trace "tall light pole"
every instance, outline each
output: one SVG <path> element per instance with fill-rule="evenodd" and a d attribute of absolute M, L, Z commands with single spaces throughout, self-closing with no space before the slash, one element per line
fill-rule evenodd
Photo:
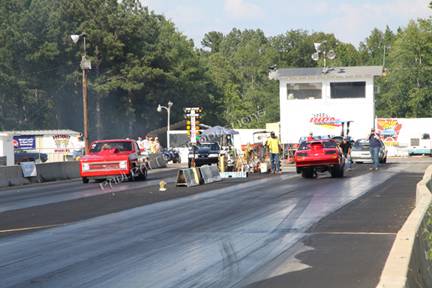
<path fill-rule="evenodd" d="M 162 109 L 165 109 L 167 112 L 167 149 L 171 148 L 170 147 L 170 111 L 173 104 L 170 100 L 167 104 L 167 106 L 163 106 L 159 104 L 157 108 L 158 113 L 159 112 L 162 112 Z"/>
<path fill-rule="evenodd" d="M 323 49 L 323 46 L 328 42 L 325 40 L 322 42 L 320 42 L 314 43 L 314 45 L 316 52 L 311 55 L 312 59 L 315 61 L 319 61 L 321 54 L 323 57 L 323 63 L 324 67 L 322 72 L 325 73 L 329 72 L 328 71 L 327 64 L 327 59 L 331 60 L 335 59 L 336 55 L 336 53 L 332 49 L 327 51 L 325 46 Z"/>
<path fill-rule="evenodd" d="M 386 50 L 391 48 L 391 46 L 389 45 L 384 44 L 383 47 L 383 68 L 385 71 L 386 56 Z"/>
<path fill-rule="evenodd" d="M 89 59 L 87 59 L 86 52 L 86 35 L 87 34 L 83 33 L 79 35 L 71 35 L 72 41 L 76 44 L 78 43 L 79 39 L 83 38 L 83 46 L 84 50 L 81 61 L 80 66 L 82 70 L 82 78 L 83 112 L 83 127 L 84 133 L 83 137 L 84 137 L 85 154 L 88 154 L 89 150 L 89 141 L 88 132 L 89 128 L 88 105 L 88 72 L 91 68 L 91 63 Z"/>

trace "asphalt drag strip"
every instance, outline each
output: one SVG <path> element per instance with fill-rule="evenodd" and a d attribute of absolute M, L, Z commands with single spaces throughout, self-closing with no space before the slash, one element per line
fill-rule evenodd
<path fill-rule="evenodd" d="M 417 182 L 423 177 L 423 173 L 410 173 L 402 172 L 373 188 L 370 192 L 326 217 L 309 229 L 300 246 L 292 247 L 285 257 L 291 257 L 291 261 L 278 263 L 278 267 L 269 272 L 266 280 L 256 282 L 247 286 L 248 288 L 309 287 L 320 287 L 327 288 L 344 287 L 357 288 L 374 287 L 378 284 L 380 275 L 397 233 L 415 205 L 415 191 Z M 289 266 L 294 261 L 302 264 L 296 270 Z"/>
<path fill-rule="evenodd" d="M 166 173 L 160 178 L 149 177 L 151 185 L 142 185 L 138 188 L 131 187 L 130 183 L 120 183 L 114 185 L 114 189 L 110 190 L 110 187 L 105 187 L 106 190 L 94 196 L 81 198 L 12 210 L 5 211 L 0 214 L 0 237 L 9 236 L 17 233 L 30 232 L 40 229 L 51 228 L 59 225 L 63 225 L 78 221 L 133 208 L 154 203 L 192 195 L 205 192 L 216 189 L 223 189 L 231 186 L 276 176 L 265 174 L 259 174 L 253 175 L 245 179 L 227 179 L 221 182 L 217 182 L 209 184 L 192 187 L 176 187 L 173 178 L 176 171 L 171 171 L 170 173 Z M 167 191 L 162 192 L 158 191 L 160 179 L 168 182 Z M 77 183 L 82 187 L 86 188 L 85 184 Z M 147 180 L 140 183 L 148 184 Z M 118 188 L 123 186 L 129 189 Z M 293 177 L 294 175 L 281 177 Z"/>
<path fill-rule="evenodd" d="M 279 176 L 268 174 L 251 174 L 247 179 L 226 179 L 220 182 L 193 187 L 175 187 L 175 177 L 177 170 L 173 169 L 163 170 L 150 172 L 157 172 L 151 173 L 146 181 L 126 182 L 112 185 L 112 188 L 102 183 L 83 184 L 77 181 L 37 185 L 32 185 L 28 187 L 14 187 L 6 191 L 0 192 L 0 237 L 8 236 L 19 233 L 25 233 L 67 224 L 99 216 L 163 201 L 171 200 L 217 189 L 221 189 L 247 182 Z M 301 183 L 303 188 L 312 187 L 321 183 L 331 182 L 335 180 L 330 177 L 328 173 L 320 174 L 318 179 L 303 179 L 299 174 L 289 173 L 281 176 L 285 179 L 292 178 L 293 183 Z M 346 178 L 357 177 L 369 173 L 368 169 L 369 165 L 354 165 L 354 170 L 346 173 Z M 168 182 L 167 191 L 162 192 L 158 191 L 160 179 Z M 392 164 L 383 166 L 383 170 L 391 168 Z"/>
<path fill-rule="evenodd" d="M 303 241 L 314 235 L 310 230 L 319 221 L 406 170 L 408 165 L 390 165 L 378 172 L 358 173 L 355 169 L 347 178 L 335 179 L 322 175 L 317 179 L 304 179 L 296 174 L 274 175 L 261 175 L 256 179 L 250 178 L 229 186 L 229 181 L 185 189 L 190 191 L 201 188 L 205 192 L 142 206 L 35 232 L 0 238 L 0 277 L 3 287 L 76 287 L 107 288 L 126 287 L 179 288 L 202 287 L 244 287 L 249 284 L 291 273 L 308 271 L 310 265 L 304 260 L 299 260 L 297 256 L 306 254 L 317 248 L 305 245 Z M 87 202 L 92 197 L 81 199 Z"/>

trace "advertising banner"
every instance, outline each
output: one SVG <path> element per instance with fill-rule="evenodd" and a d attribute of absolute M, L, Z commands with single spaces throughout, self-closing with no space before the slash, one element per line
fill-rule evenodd
<path fill-rule="evenodd" d="M 67 153 L 70 151 L 69 144 L 71 136 L 66 134 L 60 134 L 56 135 L 53 135 L 52 137 L 55 143 L 55 148 L 54 152 L 57 153 L 61 152 L 62 153 Z"/>
<path fill-rule="evenodd" d="M 18 136 L 13 136 L 13 142 L 14 146 L 16 149 L 29 150 L 37 148 L 36 147 L 35 135 L 20 135 Z"/>
<path fill-rule="evenodd" d="M 25 177 L 36 177 L 37 175 L 37 169 L 35 163 L 36 162 L 21 162 L 20 165 L 22 169 L 23 175 Z"/>
<path fill-rule="evenodd" d="M 342 121 L 339 119 L 333 116 L 326 113 L 316 113 L 318 114 L 313 114 L 313 115 L 310 119 L 310 123 L 311 123 L 315 125 L 329 129 L 334 129 L 342 126 Z"/>
<path fill-rule="evenodd" d="M 377 121 L 377 130 L 386 146 L 398 146 L 399 144 L 399 139 L 398 141 L 400 130 L 401 132 L 402 124 L 397 118 L 378 118 Z"/>

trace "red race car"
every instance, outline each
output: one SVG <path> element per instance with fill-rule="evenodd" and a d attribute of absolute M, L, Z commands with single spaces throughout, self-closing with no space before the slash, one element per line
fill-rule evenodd
<path fill-rule="evenodd" d="M 297 173 L 301 173 L 304 178 L 313 178 L 317 176 L 317 172 L 324 172 L 329 171 L 332 177 L 344 177 L 344 171 L 345 159 L 341 150 L 337 143 L 333 140 L 329 139 L 330 140 L 315 140 L 302 142 L 299 147 L 294 156 L 295 160 Z"/>
<path fill-rule="evenodd" d="M 91 144 L 89 154 L 80 158 L 80 173 L 83 183 L 88 183 L 91 178 L 96 179 L 103 179 L 115 177 L 119 177 L 132 179 L 139 178 L 145 179 L 147 175 L 147 166 L 141 154 L 138 146 L 135 140 L 123 139 L 119 139 L 115 140 L 101 140 L 95 141 Z"/>

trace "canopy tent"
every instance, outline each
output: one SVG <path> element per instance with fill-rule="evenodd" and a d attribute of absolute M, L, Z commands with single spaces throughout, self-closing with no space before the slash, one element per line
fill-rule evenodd
<path fill-rule="evenodd" d="M 232 136 L 240 133 L 236 131 L 231 129 L 220 126 L 215 126 L 205 130 L 202 132 L 200 141 L 203 142 L 217 142 L 222 146 L 227 146 L 232 145 Z"/>
<path fill-rule="evenodd" d="M 203 131 L 202 134 L 204 136 L 213 136 L 217 137 L 231 135 L 235 135 L 240 133 L 236 131 L 231 129 L 220 126 L 215 126 Z"/>

